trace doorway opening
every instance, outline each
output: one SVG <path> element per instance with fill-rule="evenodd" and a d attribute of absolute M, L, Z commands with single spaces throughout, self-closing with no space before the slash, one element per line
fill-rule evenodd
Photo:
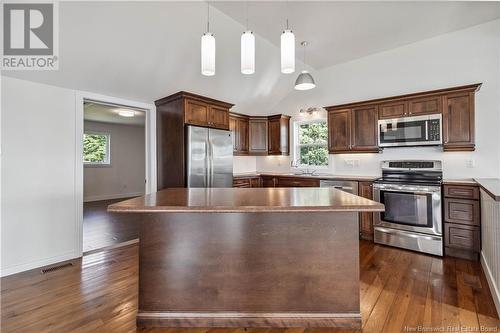
<path fill-rule="evenodd" d="M 82 154 L 83 172 L 83 254 L 87 254 L 137 242 L 139 225 L 138 214 L 116 214 L 107 212 L 107 206 L 113 203 L 146 194 L 146 110 L 137 108 L 89 100 L 83 100 L 83 150 Z"/>

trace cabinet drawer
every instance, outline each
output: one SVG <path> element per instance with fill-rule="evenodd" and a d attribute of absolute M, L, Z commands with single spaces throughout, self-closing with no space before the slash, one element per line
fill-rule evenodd
<path fill-rule="evenodd" d="M 469 250 L 478 252 L 480 249 L 480 231 L 479 227 L 461 225 L 449 223 L 445 223 L 445 246 L 448 247 L 459 249 Z"/>
<path fill-rule="evenodd" d="M 474 200 L 454 199 L 446 198 L 444 201 L 444 217 L 446 222 L 458 223 L 462 224 L 475 225 L 480 226 L 480 221 L 479 217 L 480 213 L 479 202 Z"/>
<path fill-rule="evenodd" d="M 233 187 L 250 188 L 251 186 L 251 179 L 249 178 L 234 178 L 233 181 Z"/>
<path fill-rule="evenodd" d="M 476 186 L 469 186 L 449 185 L 445 185 L 444 188 L 444 196 L 447 197 L 456 198 L 469 199 L 478 200 L 479 198 L 479 188 Z"/>
<path fill-rule="evenodd" d="M 299 178 L 293 177 L 287 178 L 283 177 L 279 177 L 278 179 L 277 177 L 277 185 L 275 186 L 284 187 L 319 187 L 319 180 L 313 179 Z"/>

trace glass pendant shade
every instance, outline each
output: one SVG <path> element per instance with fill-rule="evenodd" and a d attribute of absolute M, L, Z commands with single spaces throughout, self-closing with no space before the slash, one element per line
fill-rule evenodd
<path fill-rule="evenodd" d="M 246 74 L 253 74 L 255 71 L 255 38 L 252 31 L 245 31 L 241 37 L 241 73 Z"/>
<path fill-rule="evenodd" d="M 308 90 L 312 89 L 316 86 L 314 80 L 312 76 L 308 71 L 304 70 L 299 75 L 296 80 L 295 85 L 295 89 L 298 90 Z"/>
<path fill-rule="evenodd" d="M 207 76 L 211 76 L 215 75 L 215 57 L 216 49 L 215 38 L 212 33 L 206 31 L 201 38 L 201 74 Z"/>
<path fill-rule="evenodd" d="M 295 36 L 291 30 L 285 30 L 281 36 L 281 72 L 285 74 L 293 73 L 295 70 Z"/>

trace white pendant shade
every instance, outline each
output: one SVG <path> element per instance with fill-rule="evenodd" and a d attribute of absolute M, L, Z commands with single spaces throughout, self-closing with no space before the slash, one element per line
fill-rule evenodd
<path fill-rule="evenodd" d="M 253 74 L 255 71 L 255 38 L 252 31 L 245 31 L 241 37 L 241 73 L 246 74 Z"/>
<path fill-rule="evenodd" d="M 295 72 L 295 36 L 291 30 L 285 30 L 281 35 L 281 72 L 287 74 Z"/>
<path fill-rule="evenodd" d="M 216 49 L 215 38 L 212 33 L 206 31 L 201 38 L 201 74 L 207 76 L 211 76 L 215 75 L 215 57 Z"/>

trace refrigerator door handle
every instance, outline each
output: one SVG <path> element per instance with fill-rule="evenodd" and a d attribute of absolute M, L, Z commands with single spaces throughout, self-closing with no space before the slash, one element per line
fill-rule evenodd
<path fill-rule="evenodd" d="M 205 147 L 205 187 L 210 187 L 209 182 L 209 172 L 210 168 L 209 163 L 209 143 L 206 142 L 204 143 Z"/>

